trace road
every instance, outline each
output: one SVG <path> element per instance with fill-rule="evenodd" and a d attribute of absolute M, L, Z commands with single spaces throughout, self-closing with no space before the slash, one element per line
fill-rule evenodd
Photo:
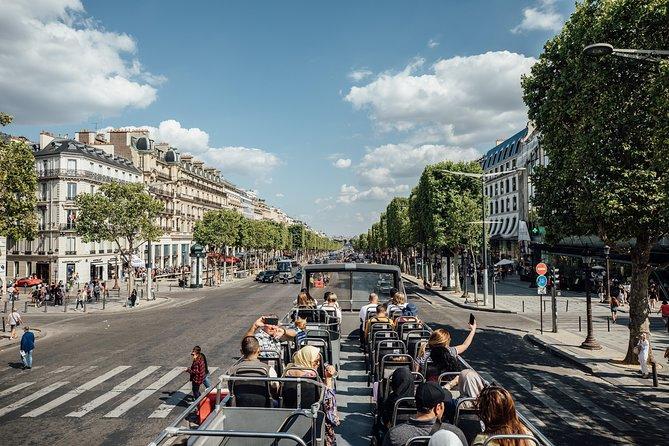
<path fill-rule="evenodd" d="M 298 285 L 264 284 L 240 282 L 224 288 L 187 291 L 168 304 L 151 310 L 110 315 L 90 315 L 50 324 L 48 337 L 38 343 L 33 371 L 19 370 L 17 348 L 0 353 L 0 436 L 5 444 L 79 444 L 85 441 L 90 445 L 147 444 L 178 411 L 164 406 L 172 398 L 177 404 L 183 394 L 178 392 L 187 382 L 188 376 L 180 370 L 189 365 L 192 345 L 199 344 L 207 355 L 210 367 L 225 368 L 238 354 L 240 337 L 258 315 L 273 312 L 283 315 L 298 291 Z M 642 406 L 623 392 L 526 343 L 522 338 L 528 322 L 519 315 L 477 313 L 480 330 L 465 357 L 475 368 L 489 373 L 511 390 L 525 413 L 536 418 L 543 432 L 558 445 L 658 444 L 663 442 L 666 413 Z M 446 326 L 452 333 L 455 343 L 464 339 L 469 313 L 427 294 L 422 299 L 417 288 L 407 285 L 413 301 L 418 304 L 422 317 L 434 326 Z"/>

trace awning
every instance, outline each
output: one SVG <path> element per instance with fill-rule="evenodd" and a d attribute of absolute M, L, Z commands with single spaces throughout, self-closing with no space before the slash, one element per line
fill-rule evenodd
<path fill-rule="evenodd" d="M 514 265 L 515 263 L 514 261 L 507 259 L 503 259 L 494 264 L 496 265 L 494 266 L 501 266 Z"/>

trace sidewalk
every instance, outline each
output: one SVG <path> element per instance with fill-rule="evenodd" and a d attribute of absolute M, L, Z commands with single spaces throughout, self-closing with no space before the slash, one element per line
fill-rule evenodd
<path fill-rule="evenodd" d="M 557 309 L 558 333 L 552 333 L 550 296 L 538 297 L 536 288 L 529 288 L 529 282 L 520 282 L 516 276 L 512 276 L 503 282 L 497 284 L 496 309 L 492 309 L 492 297 L 489 295 L 489 306 L 465 304 L 461 294 L 432 288 L 430 292 L 460 307 L 476 311 L 511 312 L 528 320 L 526 340 L 571 362 L 576 366 L 607 381 L 611 384 L 629 391 L 665 410 L 669 410 L 669 403 L 666 399 L 666 390 L 669 385 L 669 366 L 664 358 L 664 351 L 669 345 L 669 335 L 660 316 L 654 313 L 650 314 L 652 351 L 657 364 L 659 388 L 652 388 L 652 379 L 642 379 L 638 372 L 639 366 L 624 366 L 615 362 L 622 360 L 626 354 L 629 331 L 627 327 L 629 321 L 627 305 L 618 310 L 617 323 L 613 325 L 608 304 L 598 302 L 596 295 L 592 296 L 593 312 L 593 329 L 596 338 L 602 346 L 602 350 L 587 350 L 579 348 L 586 335 L 586 300 L 585 293 L 573 292 L 564 292 L 562 296 L 557 296 Z M 422 280 L 404 273 L 404 278 L 422 288 Z M 541 329 L 541 310 L 545 310 L 543 314 L 543 333 Z M 471 291 L 469 299 L 474 299 Z M 479 292 L 479 299 L 483 299 Z"/>

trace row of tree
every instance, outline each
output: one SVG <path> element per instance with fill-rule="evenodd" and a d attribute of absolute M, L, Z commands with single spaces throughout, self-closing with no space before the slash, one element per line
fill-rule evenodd
<path fill-rule="evenodd" d="M 477 177 L 482 173 L 481 166 L 476 162 L 455 162 L 447 161 L 426 166 L 417 184 L 413 189 L 409 197 L 394 197 L 378 220 L 367 231 L 351 240 L 355 249 L 389 257 L 406 268 L 406 257 L 420 251 L 423 257 L 429 257 L 433 253 L 449 252 L 457 260 L 460 254 L 467 252 L 473 253 L 480 245 L 482 240 L 481 211 L 482 200 L 481 179 Z M 456 288 L 460 282 L 456 276 Z"/>

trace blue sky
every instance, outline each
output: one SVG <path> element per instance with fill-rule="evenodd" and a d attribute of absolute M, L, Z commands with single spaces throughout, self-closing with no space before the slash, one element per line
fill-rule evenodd
<path fill-rule="evenodd" d="M 35 139 L 41 129 L 71 135 L 81 128 L 135 126 L 151 126 L 153 135 L 222 169 L 226 176 L 242 187 L 257 190 L 268 202 L 330 234 L 355 234 L 366 230 L 394 195 L 407 195 L 425 164 L 445 159 L 471 159 L 524 126 L 525 114 L 518 80 L 539 55 L 544 42 L 556 33 L 574 6 L 570 0 L 402 1 L 339 1 L 335 2 L 291 1 L 142 1 L 18 0 L 5 8 L 0 29 L 0 58 L 14 63 L 0 63 L 0 109 L 16 115 L 16 123 L 6 130 Z"/>

